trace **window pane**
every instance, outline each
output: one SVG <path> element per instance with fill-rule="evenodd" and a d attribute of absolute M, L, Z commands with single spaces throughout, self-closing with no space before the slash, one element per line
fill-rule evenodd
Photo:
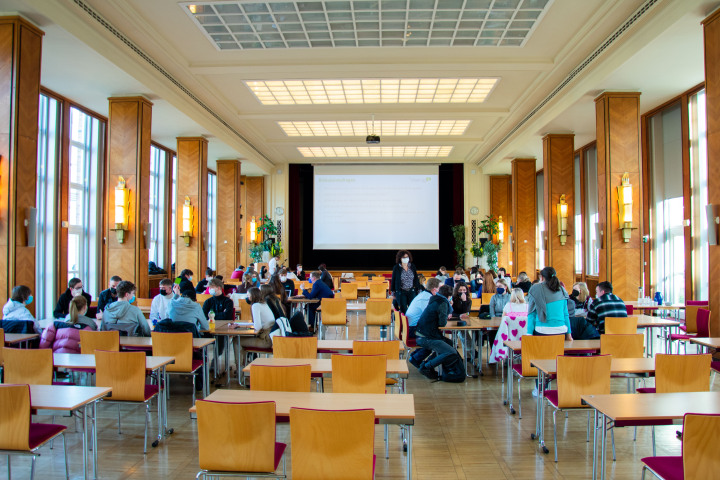
<path fill-rule="evenodd" d="M 177 156 L 173 156 L 172 161 L 172 195 L 171 202 L 172 206 L 171 221 L 171 263 L 173 270 L 176 262 L 176 243 L 177 239 L 176 220 L 177 194 L 177 166 L 178 168 Z"/>
<path fill-rule="evenodd" d="M 165 268 L 164 262 L 165 258 L 166 216 L 166 186 L 165 177 L 166 179 L 167 154 L 166 150 L 151 145 L 150 175 L 149 210 L 150 235 L 149 252 L 149 261 L 154 262 L 159 268 Z"/>
<path fill-rule="evenodd" d="M 217 197 L 217 176 L 212 173 L 208 173 L 208 210 L 207 214 L 208 224 L 207 228 L 208 230 L 208 268 L 216 269 L 217 247 L 217 224 L 216 219 Z"/>
<path fill-rule="evenodd" d="M 544 207 L 544 177 L 542 173 L 536 175 L 537 208 L 536 244 L 537 244 L 536 266 L 538 270 L 540 270 L 545 267 L 545 230 Z"/>
<path fill-rule="evenodd" d="M 689 127 L 690 149 L 691 203 L 692 201 L 691 224 L 693 240 L 692 250 L 694 299 L 702 299 L 707 300 L 709 297 L 707 280 L 709 259 L 708 246 L 708 226 L 705 208 L 708 203 L 707 137 L 705 89 L 690 97 L 690 118 Z"/>
<path fill-rule="evenodd" d="M 584 165 L 585 179 L 586 209 L 586 213 L 588 217 L 585 234 L 586 242 L 585 248 L 586 274 L 594 276 L 599 275 L 599 247 L 598 226 L 599 222 L 598 201 L 597 155 L 597 151 L 595 145 L 585 151 Z"/>
<path fill-rule="evenodd" d="M 575 208 L 574 223 L 575 251 L 575 273 L 580 274 L 582 273 L 583 254 L 582 247 L 582 219 L 581 196 L 581 156 L 579 153 L 574 156 L 574 170 L 575 174 L 574 183 L 574 210 Z"/>

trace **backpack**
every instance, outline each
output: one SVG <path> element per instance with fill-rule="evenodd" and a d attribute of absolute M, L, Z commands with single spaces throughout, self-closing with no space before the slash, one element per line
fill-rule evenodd
<path fill-rule="evenodd" d="M 455 383 L 461 383 L 465 381 L 466 377 L 466 372 L 463 361 L 459 354 L 458 354 L 442 364 L 442 372 L 439 380 L 444 382 Z"/>
<path fill-rule="evenodd" d="M 292 331 L 290 327 L 290 323 L 286 317 L 278 317 L 276 321 L 271 330 L 270 335 L 271 340 L 276 336 L 289 336 Z"/>

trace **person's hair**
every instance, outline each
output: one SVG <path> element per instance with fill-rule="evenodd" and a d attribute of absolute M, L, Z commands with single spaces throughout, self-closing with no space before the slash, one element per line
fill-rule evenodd
<path fill-rule="evenodd" d="M 479 276 L 480 276 L 479 268 L 476 266 L 472 266 L 470 272 L 470 279 L 473 280 Z"/>
<path fill-rule="evenodd" d="M 504 267 L 500 267 L 498 270 L 498 272 L 502 271 L 504 275 L 505 274 L 507 273 L 507 272 L 505 268 Z"/>
<path fill-rule="evenodd" d="M 250 265 L 245 272 L 245 274 L 249 273 L 254 272 L 256 271 L 254 265 Z"/>
<path fill-rule="evenodd" d="M 443 284 L 440 288 L 438 292 L 438 296 L 439 295 L 446 298 L 451 297 L 453 292 L 452 287 L 448 286 L 450 285 Z"/>
<path fill-rule="evenodd" d="M 326 264 L 322 263 L 318 266 L 318 270 L 322 272 L 327 270 Z"/>
<path fill-rule="evenodd" d="M 287 302 L 287 295 L 285 287 L 280 279 L 280 274 L 277 272 L 270 277 L 269 285 L 272 289 L 275 295 L 283 302 Z"/>
<path fill-rule="evenodd" d="M 197 299 L 196 291 L 191 288 L 187 288 L 181 291 L 181 296 L 184 297 L 191 299 L 192 301 L 196 301 Z"/>
<path fill-rule="evenodd" d="M 119 298 L 123 298 L 126 295 L 136 290 L 136 286 L 132 282 L 128 281 L 121 281 L 116 288 Z"/>
<path fill-rule="evenodd" d="M 80 278 L 74 277 L 70 279 L 68 283 L 68 287 L 73 290 L 78 283 L 82 283 L 82 281 Z"/>
<path fill-rule="evenodd" d="M 122 281 L 122 278 L 120 276 L 114 275 L 108 280 L 111 282 L 118 282 Z"/>
<path fill-rule="evenodd" d="M 216 287 L 222 289 L 220 290 L 224 289 L 224 285 L 222 279 L 217 277 L 215 277 L 208 282 L 208 287 Z"/>
<path fill-rule="evenodd" d="M 298 267 L 302 267 L 302 263 L 300 263 L 296 265 L 296 270 Z"/>
<path fill-rule="evenodd" d="M 236 270 L 243 270 L 246 268 L 242 265 L 239 265 Z"/>
<path fill-rule="evenodd" d="M 496 279 L 498 276 L 495 270 L 489 270 L 488 273 L 490 273 L 493 279 Z"/>
<path fill-rule="evenodd" d="M 530 280 L 526 272 L 525 273 L 524 271 L 519 273 L 517 279 L 518 283 L 523 282 L 529 282 Z"/>
<path fill-rule="evenodd" d="M 446 267 L 442 266 L 441 266 L 438 268 L 437 275 L 442 275 L 442 273 L 440 272 L 444 271 L 442 270 L 447 271 Z"/>
<path fill-rule="evenodd" d="M 166 278 L 161 280 L 160 279 L 159 286 L 171 286 L 173 285 L 173 281 L 169 279 Z"/>
<path fill-rule="evenodd" d="M 316 279 L 320 279 L 322 275 L 322 272 L 320 271 L 314 271 L 310 273 L 310 276 Z"/>
<path fill-rule="evenodd" d="M 213 269 L 209 268 L 207 268 L 205 272 L 205 275 L 208 276 L 213 276 L 215 275 L 215 271 Z"/>
<path fill-rule="evenodd" d="M 224 277 L 221 275 L 217 275 L 213 278 L 220 280 L 220 281 L 224 281 L 223 280 Z"/>
<path fill-rule="evenodd" d="M 23 303 L 27 300 L 32 293 L 30 288 L 24 285 L 18 285 L 13 288 L 11 295 L 11 300 L 18 302 Z"/>
<path fill-rule="evenodd" d="M 604 294 L 613 292 L 613 288 L 611 283 L 607 281 L 603 281 L 603 282 L 598 283 L 597 287 L 599 287 L 604 293 Z"/>
<path fill-rule="evenodd" d="M 466 295 L 469 299 L 470 295 L 470 290 L 468 285 L 463 281 L 458 281 L 460 282 L 456 282 L 453 291 L 453 298 L 460 298 L 459 288 L 464 287 L 466 288 Z"/>
<path fill-rule="evenodd" d="M 546 286 L 553 292 L 558 292 L 561 288 L 560 282 L 556 275 L 556 270 L 552 267 L 549 266 L 544 268 L 540 271 L 540 275 L 544 278 Z"/>
<path fill-rule="evenodd" d="M 426 280 L 425 288 L 429 291 L 440 287 L 442 282 L 438 278 L 434 277 L 432 277 Z"/>
<path fill-rule="evenodd" d="M 247 298 L 249 299 L 250 303 L 251 304 L 260 303 L 264 303 L 264 299 L 261 292 L 260 288 L 256 287 L 253 287 L 247 290 Z"/>
<path fill-rule="evenodd" d="M 88 306 L 87 300 L 83 295 L 79 295 L 71 300 L 69 307 L 69 312 L 70 318 L 68 323 L 72 324 L 76 324 L 81 311 Z"/>
<path fill-rule="evenodd" d="M 257 275 L 257 272 L 256 272 L 252 270 L 249 270 L 244 274 L 243 283 L 248 283 L 251 279 L 252 277 Z"/>
<path fill-rule="evenodd" d="M 287 275 L 288 271 L 289 270 L 285 267 L 282 267 L 284 268 L 281 268 L 279 272 L 281 276 L 282 275 L 284 274 Z"/>
<path fill-rule="evenodd" d="M 461 267 L 457 267 L 455 270 L 454 274 L 464 275 L 465 273 L 464 269 Z"/>
<path fill-rule="evenodd" d="M 424 284 L 426 282 L 426 278 L 423 274 L 419 273 L 418 274 L 418 279 L 419 283 Z"/>
<path fill-rule="evenodd" d="M 396 264 L 402 263 L 401 262 L 402 258 L 406 255 L 409 257 L 409 261 L 412 262 L 413 260 L 411 253 L 407 250 L 399 250 L 396 255 Z"/>
<path fill-rule="evenodd" d="M 180 277 L 185 277 L 194 275 L 193 274 L 193 272 L 189 269 L 183 269 L 180 273 Z"/>
<path fill-rule="evenodd" d="M 586 283 L 584 282 L 578 282 L 573 285 L 573 290 L 575 286 L 577 286 L 579 291 L 578 298 L 577 298 L 579 302 L 585 302 L 585 301 L 590 295 L 590 293 Z"/>
<path fill-rule="evenodd" d="M 496 289 L 494 279 L 491 272 L 489 271 L 484 274 L 483 288 L 482 293 L 495 293 Z"/>
<path fill-rule="evenodd" d="M 512 291 L 510 301 L 512 303 L 518 303 L 522 304 L 526 303 L 525 296 L 523 290 L 519 288 L 513 288 Z"/>
<path fill-rule="evenodd" d="M 263 298 L 263 302 L 269 305 L 271 305 L 285 316 L 286 316 L 285 308 L 281 300 L 277 294 L 274 287 L 272 282 L 268 285 L 264 285 L 260 287 L 260 291 Z M 284 288 L 283 291 L 284 294 Z"/>

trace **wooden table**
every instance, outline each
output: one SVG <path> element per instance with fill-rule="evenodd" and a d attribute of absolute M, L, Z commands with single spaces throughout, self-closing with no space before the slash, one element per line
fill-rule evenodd
<path fill-rule="evenodd" d="M 707 352 L 711 349 L 716 349 L 714 350 L 720 349 L 720 337 L 696 337 L 688 340 L 691 342 L 704 347 L 705 352 Z"/>
<path fill-rule="evenodd" d="M 216 321 L 216 327 L 214 331 L 204 330 L 200 333 L 209 333 L 215 337 L 222 337 L 224 342 L 225 358 L 226 386 L 228 386 L 230 382 L 229 357 L 229 349 L 230 343 L 234 341 L 234 339 L 244 336 L 252 337 L 256 334 L 254 328 L 250 328 L 243 326 L 236 328 L 232 326 L 240 322 L 224 321 Z M 217 372 L 219 363 L 218 353 L 218 349 L 214 349 L 215 371 L 215 378 L 217 378 Z M 240 383 L 240 374 L 238 370 L 238 380 Z"/>
<path fill-rule="evenodd" d="M 336 340 L 318 340 L 318 353 L 347 352 L 353 352 L 353 344 L 354 340 L 349 340 L 340 339 Z M 405 347 L 402 341 L 399 341 L 399 353 L 403 353 L 405 351 Z"/>
<path fill-rule="evenodd" d="M 293 304 L 293 311 L 289 313 L 291 317 L 295 309 L 302 309 L 303 314 L 306 324 L 310 325 L 309 324 L 308 319 L 308 305 L 312 303 L 320 303 L 320 299 L 311 299 L 307 298 L 302 295 L 299 295 L 288 298 L 289 302 Z"/>
<path fill-rule="evenodd" d="M 278 358 L 271 357 L 267 358 L 256 358 L 251 364 L 244 367 L 243 372 L 248 377 L 250 373 L 250 365 L 273 366 L 288 366 L 306 364 L 311 365 L 311 373 L 316 374 L 322 374 L 323 376 L 330 377 L 332 373 L 332 359 L 307 359 L 285 358 Z M 392 360 L 387 360 L 387 375 L 403 379 L 408 377 L 409 373 L 407 362 L 404 360 Z"/>
<path fill-rule="evenodd" d="M 14 345 L 20 343 L 27 342 L 34 339 L 39 337 L 39 334 L 20 334 L 6 333 L 4 336 L 4 341 L 6 345 Z"/>
<path fill-rule="evenodd" d="M 653 355 L 652 328 L 659 328 L 668 329 L 679 326 L 682 322 L 646 315 L 637 315 L 638 321 L 638 328 L 643 328 L 647 329 L 646 334 L 646 352 L 651 358 Z M 670 352 L 669 347 L 666 341 L 666 352 Z M 669 335 L 666 336 L 669 340 Z"/>
<path fill-rule="evenodd" d="M 203 369 L 203 398 L 209 395 L 209 360 L 207 352 L 207 348 L 216 341 L 214 338 L 192 338 L 193 348 L 194 349 L 202 351 Z M 132 347 L 135 349 L 152 349 L 152 337 L 120 337 L 120 347 Z"/>
<path fill-rule="evenodd" d="M 161 401 L 158 402 L 158 413 L 159 417 L 158 426 L 158 440 L 161 440 L 169 430 L 167 426 L 167 410 L 168 390 L 162 387 L 167 384 L 166 370 L 166 366 L 175 361 L 174 357 L 146 356 L 146 369 L 149 371 L 160 371 L 159 388 Z M 55 367 L 71 369 L 87 369 L 94 370 L 96 366 L 95 359 L 95 355 L 89 354 L 79 354 L 53 353 L 53 362 Z"/>
<path fill-rule="evenodd" d="M 410 480 L 412 476 L 412 429 L 415 417 L 414 398 L 413 394 L 397 395 L 363 394 L 325 393 L 305 392 L 276 392 L 241 390 L 216 390 L 207 399 L 208 401 L 229 402 L 253 402 L 272 401 L 276 402 L 276 416 L 288 416 L 291 408 L 302 408 L 326 410 L 347 410 L 372 408 L 375 412 L 375 416 L 380 424 L 395 424 L 407 426 L 408 434 L 407 471 L 406 478 Z M 190 412 L 194 412 L 196 407 L 191 407 Z"/>
<path fill-rule="evenodd" d="M 595 426 L 600 418 L 602 427 L 600 478 L 605 479 L 605 456 L 607 431 L 605 427 L 606 419 L 614 421 L 669 420 L 681 420 L 686 413 L 720 414 L 720 392 L 689 392 L 683 393 L 625 394 L 595 395 L 582 395 L 582 400 L 595 410 Z M 597 478 L 597 461 L 596 434 L 593 434 L 593 479 Z"/>
<path fill-rule="evenodd" d="M 497 330 L 501 323 L 502 317 L 494 317 L 490 319 L 481 319 L 474 317 L 465 318 L 466 325 L 460 327 L 457 320 L 450 321 L 443 327 L 438 327 L 443 331 L 451 331 L 456 346 L 459 342 L 462 346 L 466 372 L 468 372 L 468 357 L 471 356 L 471 364 L 477 368 L 477 373 L 473 375 L 465 374 L 469 377 L 476 377 L 482 374 L 482 356 L 480 351 L 482 344 L 483 336 L 483 332 L 489 330 Z M 477 331 L 479 339 L 476 345 L 473 334 Z M 476 348 L 480 354 L 476 356 Z"/>
<path fill-rule="evenodd" d="M 96 423 L 97 413 L 97 402 L 109 394 L 112 390 L 111 388 L 64 385 L 30 385 L 31 407 L 35 409 L 64 411 L 71 412 L 81 409 L 83 410 L 83 438 L 82 436 L 84 478 L 88 479 L 88 468 L 89 448 L 87 435 L 88 431 L 87 425 L 88 417 L 87 410 L 90 405 L 92 413 L 90 416 L 92 432 L 91 436 L 93 444 L 92 464 L 93 478 L 97 478 L 97 427 Z"/>

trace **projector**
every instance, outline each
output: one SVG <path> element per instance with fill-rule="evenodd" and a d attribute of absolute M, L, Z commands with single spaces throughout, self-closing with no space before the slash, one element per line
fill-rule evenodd
<path fill-rule="evenodd" d="M 369 144 L 379 144 L 380 142 L 380 137 L 374 134 L 373 134 L 366 136 L 366 143 Z"/>

